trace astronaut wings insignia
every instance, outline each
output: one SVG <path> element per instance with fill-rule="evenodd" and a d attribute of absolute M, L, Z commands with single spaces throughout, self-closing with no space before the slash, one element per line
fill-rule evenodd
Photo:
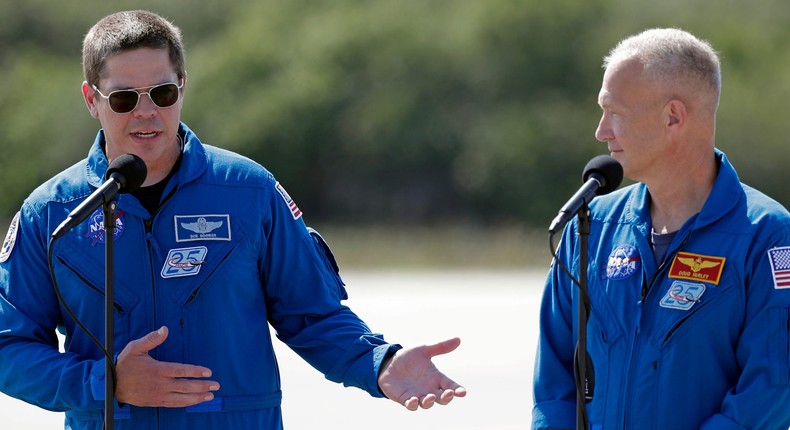
<path fill-rule="evenodd" d="M 231 241 L 231 235 L 230 214 L 218 214 L 210 215 L 206 215 L 176 215 L 174 219 L 176 234 L 176 241 L 181 242 L 213 240 Z"/>
<path fill-rule="evenodd" d="M 196 222 L 186 223 L 181 223 L 181 226 L 186 229 L 193 232 L 202 234 L 211 232 L 222 226 L 223 222 L 222 221 L 214 222 L 208 222 L 205 218 L 200 217 Z"/>
<path fill-rule="evenodd" d="M 699 272 L 702 269 L 710 268 L 718 266 L 722 262 L 718 261 L 714 261 L 704 260 L 700 257 L 695 258 L 697 259 L 689 258 L 678 257 L 678 261 L 690 267 L 693 273 Z"/>

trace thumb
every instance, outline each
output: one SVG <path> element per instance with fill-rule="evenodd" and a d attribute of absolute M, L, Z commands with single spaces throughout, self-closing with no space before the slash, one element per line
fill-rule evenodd
<path fill-rule="evenodd" d="M 461 344 L 461 338 L 456 337 L 434 344 L 425 346 L 425 353 L 430 357 L 449 353 L 455 350 Z"/>
<path fill-rule="evenodd" d="M 141 354 L 146 354 L 160 345 L 167 339 L 169 332 L 167 326 L 163 326 L 156 331 L 150 332 L 143 337 L 132 342 L 134 344 L 134 352 Z"/>

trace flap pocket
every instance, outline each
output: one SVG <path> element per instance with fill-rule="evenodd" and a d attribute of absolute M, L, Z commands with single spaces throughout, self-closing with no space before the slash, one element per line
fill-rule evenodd
<path fill-rule="evenodd" d="M 768 313 L 770 336 L 767 336 L 768 343 L 767 347 L 770 361 L 771 380 L 772 384 L 783 386 L 790 386 L 790 307 L 775 307 L 767 310 Z"/>
<path fill-rule="evenodd" d="M 93 294 L 103 299 L 105 295 L 105 274 L 104 247 L 100 247 L 101 254 L 97 256 L 95 252 L 91 252 L 78 248 L 72 241 L 60 240 L 53 250 L 53 262 L 56 279 L 65 299 L 72 296 L 74 292 L 68 290 L 74 285 L 82 284 Z M 119 263 L 116 256 L 116 275 L 114 279 L 115 288 L 112 290 L 117 309 L 127 311 L 135 307 L 139 299 L 128 291 L 124 284 L 125 280 L 121 276 L 117 276 Z M 78 291 L 76 297 L 77 303 L 82 300 L 82 291 Z M 68 278 L 77 278 L 80 282 L 69 282 Z M 71 301 L 67 302 L 71 305 Z"/>
<path fill-rule="evenodd" d="M 159 277 L 165 281 L 172 290 L 174 299 L 182 305 L 191 302 L 217 271 L 221 269 L 229 258 L 233 258 L 233 252 L 247 237 L 246 233 L 241 226 L 234 223 L 233 228 L 234 235 L 230 241 L 207 241 L 180 248 L 170 249 L 163 263 Z M 242 270 L 238 266 L 234 270 Z"/>
<path fill-rule="evenodd" d="M 344 287 L 345 285 L 339 273 L 339 267 L 333 253 L 325 240 L 315 229 L 308 227 L 309 237 L 306 241 L 308 249 L 315 259 L 324 277 L 327 278 L 327 273 L 331 278 L 330 282 L 337 286 L 338 296 L 341 300 L 345 300 L 349 298 Z"/>

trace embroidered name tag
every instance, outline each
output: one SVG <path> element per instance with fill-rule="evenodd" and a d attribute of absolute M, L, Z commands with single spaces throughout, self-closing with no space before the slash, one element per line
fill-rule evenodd
<path fill-rule="evenodd" d="M 216 214 L 214 215 L 176 215 L 174 218 L 176 237 L 176 242 L 183 242 L 209 240 L 231 241 L 230 215 L 226 214 Z"/>
<path fill-rule="evenodd" d="M 692 280 L 712 283 L 716 285 L 720 282 L 722 273 L 726 258 L 722 257 L 702 255 L 685 252 L 679 252 L 673 260 L 670 268 L 668 277 L 672 278 Z"/>

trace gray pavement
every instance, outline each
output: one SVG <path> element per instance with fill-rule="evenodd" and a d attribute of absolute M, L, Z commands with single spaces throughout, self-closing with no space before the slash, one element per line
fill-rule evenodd
<path fill-rule="evenodd" d="M 435 359 L 436 365 L 468 389 L 467 397 L 454 400 L 450 405 L 411 412 L 388 400 L 372 398 L 360 390 L 342 387 L 327 380 L 279 342 L 275 344 L 280 364 L 284 395 L 283 410 L 286 429 L 297 430 L 322 428 L 352 430 L 374 428 L 381 430 L 409 429 L 508 430 L 529 428 L 532 403 L 531 383 L 534 352 L 536 343 L 539 299 L 545 271 L 373 271 L 349 270 L 342 273 L 350 295 L 348 303 L 375 331 L 384 333 L 387 339 L 409 346 L 430 343 L 456 336 L 462 337 L 462 344 L 454 353 Z M 0 430 L 38 430 L 63 428 L 63 414 L 45 411 L 0 394 Z"/>

